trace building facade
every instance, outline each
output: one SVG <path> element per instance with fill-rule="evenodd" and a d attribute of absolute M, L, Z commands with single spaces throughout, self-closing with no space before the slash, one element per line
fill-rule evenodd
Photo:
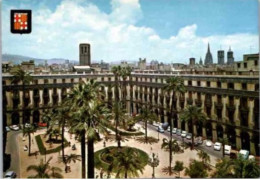
<path fill-rule="evenodd" d="M 165 93 L 162 88 L 166 85 L 166 79 L 172 76 L 177 76 L 172 72 L 159 72 L 147 73 L 141 70 L 133 72 L 127 79 L 127 111 L 130 113 L 139 113 L 142 105 L 149 105 L 156 114 L 161 122 L 166 122 L 171 118 L 169 111 L 171 103 L 175 103 L 178 111 L 182 111 L 187 105 L 195 105 L 202 108 L 207 117 L 206 123 L 200 124 L 196 124 L 192 127 L 188 124 L 179 120 L 178 115 L 173 118 L 174 127 L 191 132 L 191 128 L 194 128 L 195 135 L 216 141 L 220 138 L 226 137 L 233 148 L 249 150 L 251 154 L 259 155 L 259 82 L 258 73 L 254 74 L 238 75 L 235 71 L 233 75 L 222 72 L 215 73 L 203 71 L 199 72 L 183 71 L 178 73 L 184 80 L 187 92 L 177 95 L 173 102 L 171 102 L 171 94 Z M 33 75 L 33 80 L 30 85 L 25 85 L 25 97 L 23 97 L 22 88 L 21 84 L 11 85 L 11 75 L 3 74 L 3 120 L 6 125 L 17 124 L 22 124 L 23 120 L 30 123 L 37 123 L 42 121 L 42 117 L 45 111 L 59 106 L 73 86 L 81 81 L 89 81 L 91 78 L 106 85 L 113 83 L 115 79 L 112 73 L 73 74 L 57 74 Z M 103 98 L 106 102 L 111 103 L 114 97 L 114 88 L 111 86 L 101 88 L 105 95 Z M 121 91 L 119 96 L 122 97 Z"/>
<path fill-rule="evenodd" d="M 213 59 L 212 55 L 210 51 L 210 46 L 208 43 L 208 47 L 207 52 L 205 58 L 204 65 L 209 65 L 213 64 Z"/>
<path fill-rule="evenodd" d="M 80 66 L 90 66 L 91 64 L 91 53 L 90 44 L 84 43 L 85 44 L 80 44 L 79 47 L 79 56 Z"/>
<path fill-rule="evenodd" d="M 218 56 L 218 65 L 224 65 L 225 64 L 224 57 L 224 50 L 220 50 L 217 52 Z"/>

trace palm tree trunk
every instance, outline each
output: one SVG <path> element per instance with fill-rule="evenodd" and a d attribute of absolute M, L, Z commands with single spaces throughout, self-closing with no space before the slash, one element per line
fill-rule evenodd
<path fill-rule="evenodd" d="M 23 127 L 24 129 L 25 123 L 25 108 L 24 104 L 25 92 L 25 85 L 23 81 L 22 83 L 22 89 L 23 95 L 22 102 L 23 100 L 22 105 L 22 112 L 23 110 L 22 115 L 22 119 Z"/>
<path fill-rule="evenodd" d="M 86 165 L 85 167 L 86 163 L 86 154 L 85 150 L 86 152 L 85 145 L 85 130 L 82 130 L 81 135 L 81 148 L 82 164 L 82 179 L 85 179 L 86 177 Z"/>
<path fill-rule="evenodd" d="M 125 173 L 125 179 L 127 179 L 127 170 Z"/>
<path fill-rule="evenodd" d="M 28 136 L 29 142 L 28 141 L 29 145 L 28 156 L 30 156 L 31 152 L 31 136 L 29 132 Z"/>
<path fill-rule="evenodd" d="M 192 143 L 191 150 L 195 149 L 194 148 L 194 134 L 193 123 L 194 125 L 193 120 L 191 120 L 192 133 L 191 137 L 192 135 Z"/>
<path fill-rule="evenodd" d="M 225 153 L 225 142 L 223 140 L 222 153 L 224 159 Z"/>
<path fill-rule="evenodd" d="M 63 121 L 62 128 L 62 138 L 61 136 L 62 144 L 61 143 L 62 151 L 62 157 L 64 163 L 65 161 L 65 153 L 64 148 L 65 150 L 64 143 L 64 130 L 65 126 L 64 128 L 65 124 Z"/>
<path fill-rule="evenodd" d="M 92 138 L 88 138 L 88 144 L 87 142 L 88 146 L 88 178 L 94 178 L 94 173 L 95 175 L 94 170 L 94 140 Z"/>
<path fill-rule="evenodd" d="M 115 115 L 116 127 L 116 133 L 115 131 L 116 135 L 116 139 L 118 143 L 118 148 L 122 147 L 121 146 L 119 135 L 118 130 L 119 116 L 118 112 L 119 114 L 118 110 L 119 112 L 119 104 L 117 104 L 116 107 L 117 108 L 116 111 Z M 118 76 L 116 73 L 115 78 L 115 84 L 116 82 L 115 91 L 115 102 L 118 103 L 119 101 L 119 96 L 118 81 Z"/>
<path fill-rule="evenodd" d="M 171 175 L 172 171 L 171 165 L 172 161 L 172 125 L 173 127 L 172 119 L 174 116 L 174 100 L 175 94 L 173 90 L 172 94 L 172 98 L 171 111 L 171 115 L 170 120 L 168 120 L 170 127 L 170 141 L 169 146 L 170 144 L 169 150 L 169 154 L 170 152 L 169 157 L 169 162 L 170 160 L 169 165 L 169 175 Z"/>

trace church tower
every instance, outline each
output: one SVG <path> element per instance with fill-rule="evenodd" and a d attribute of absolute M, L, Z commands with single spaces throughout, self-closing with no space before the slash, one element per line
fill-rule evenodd
<path fill-rule="evenodd" d="M 79 47 L 79 55 L 80 65 L 83 66 L 90 66 L 91 64 L 91 57 L 90 44 L 84 43 L 85 44 L 80 44 Z"/>
<path fill-rule="evenodd" d="M 219 50 L 218 53 L 218 65 L 224 65 L 224 50 Z"/>
<path fill-rule="evenodd" d="M 229 47 L 229 51 L 227 53 L 227 64 L 230 65 L 234 63 L 233 50 L 232 52 L 231 47 Z"/>
<path fill-rule="evenodd" d="M 203 62 L 201 56 L 200 59 L 199 64 L 202 65 L 203 65 Z"/>
<path fill-rule="evenodd" d="M 212 55 L 210 51 L 210 46 L 208 42 L 208 48 L 205 58 L 204 64 L 207 65 L 213 64 L 213 60 Z"/>

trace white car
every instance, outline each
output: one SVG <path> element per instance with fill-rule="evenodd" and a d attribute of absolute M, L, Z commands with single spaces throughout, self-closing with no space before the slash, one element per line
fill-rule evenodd
<path fill-rule="evenodd" d="M 206 145 L 207 147 L 211 147 L 212 145 L 212 141 L 208 140 L 206 140 Z"/>
<path fill-rule="evenodd" d="M 164 129 L 160 126 L 158 128 L 158 132 L 164 133 Z"/>
<path fill-rule="evenodd" d="M 176 134 L 177 130 L 177 128 L 173 128 L 172 133 L 175 134 Z"/>
<path fill-rule="evenodd" d="M 251 155 L 249 155 L 248 159 L 254 161 L 255 161 L 255 156 Z"/>
<path fill-rule="evenodd" d="M 9 132 L 10 130 L 10 129 L 7 125 L 6 127 L 6 132 Z"/>
<path fill-rule="evenodd" d="M 179 137 L 181 134 L 181 129 L 177 129 L 176 132 L 176 133 Z"/>
<path fill-rule="evenodd" d="M 226 155 L 230 155 L 231 151 L 231 146 L 227 145 L 225 145 L 224 149 L 225 147 L 225 153 Z"/>
<path fill-rule="evenodd" d="M 25 128 L 30 128 L 31 126 L 31 124 L 27 123 L 25 123 Z"/>
<path fill-rule="evenodd" d="M 18 131 L 19 130 L 19 126 L 17 125 L 11 125 L 10 128 L 11 129 L 15 131 Z"/>
<path fill-rule="evenodd" d="M 170 125 L 167 129 L 168 132 L 170 132 Z"/>
<path fill-rule="evenodd" d="M 188 140 L 192 139 L 192 134 L 191 133 L 187 133 L 186 138 L 186 139 L 190 139 Z"/>
<path fill-rule="evenodd" d="M 185 138 L 187 134 L 187 132 L 186 131 L 182 131 L 181 136 L 181 137 Z"/>
<path fill-rule="evenodd" d="M 8 171 L 5 175 L 6 180 L 7 179 L 11 179 L 16 178 L 16 173 L 13 171 Z"/>
<path fill-rule="evenodd" d="M 222 144 L 218 142 L 217 141 L 214 145 L 214 150 L 220 151 L 221 149 Z"/>

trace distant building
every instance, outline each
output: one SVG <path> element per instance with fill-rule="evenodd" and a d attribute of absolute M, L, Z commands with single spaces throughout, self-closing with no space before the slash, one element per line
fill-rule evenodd
<path fill-rule="evenodd" d="M 189 59 L 190 61 L 190 66 L 194 66 L 195 64 L 195 58 L 191 58 Z"/>
<path fill-rule="evenodd" d="M 31 61 L 25 61 L 21 63 L 21 69 L 27 72 L 32 72 L 33 73 L 35 69 L 35 65 L 34 60 L 29 60 Z"/>
<path fill-rule="evenodd" d="M 258 71 L 259 69 L 259 54 L 245 54 L 243 57 L 243 61 L 239 61 L 234 63 L 235 70 L 238 71 Z"/>
<path fill-rule="evenodd" d="M 84 43 L 85 44 L 80 44 L 79 47 L 79 56 L 80 66 L 90 66 L 91 64 L 91 53 L 90 44 Z"/>
<path fill-rule="evenodd" d="M 142 59 L 143 58 L 139 58 L 138 67 L 138 69 L 143 70 L 147 69 L 146 68 L 146 58 Z"/>
<path fill-rule="evenodd" d="M 231 48 L 230 46 L 228 53 L 227 51 L 227 64 L 230 65 L 234 63 L 233 50 L 232 52 Z"/>
<path fill-rule="evenodd" d="M 220 65 L 224 65 L 225 61 L 224 63 L 224 50 L 219 50 L 217 54 L 218 56 L 218 64 Z"/>
<path fill-rule="evenodd" d="M 9 72 L 12 66 L 12 63 L 10 62 L 2 62 L 2 72 L 5 73 Z"/>
<path fill-rule="evenodd" d="M 199 64 L 202 65 L 203 65 L 203 62 L 201 56 L 200 59 Z"/>
<path fill-rule="evenodd" d="M 207 65 L 213 64 L 213 60 L 212 55 L 210 51 L 210 46 L 208 43 L 208 48 L 205 58 L 204 64 Z"/>

